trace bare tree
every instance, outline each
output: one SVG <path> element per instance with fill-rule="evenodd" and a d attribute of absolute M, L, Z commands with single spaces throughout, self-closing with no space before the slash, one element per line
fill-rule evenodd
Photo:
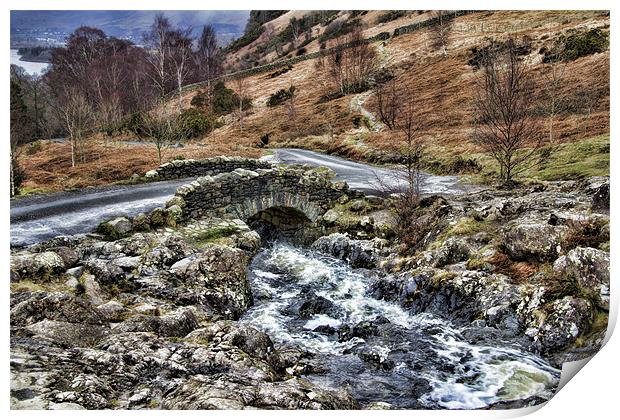
<path fill-rule="evenodd" d="M 147 139 L 156 147 L 159 163 L 161 163 L 163 151 L 174 144 L 187 138 L 187 128 L 184 124 L 181 118 L 168 114 L 161 114 L 157 115 L 153 113 L 146 113 L 141 116 L 138 132 L 140 136 Z"/>
<path fill-rule="evenodd" d="M 214 28 L 210 25 L 204 25 L 199 39 L 195 56 L 200 80 L 207 80 L 207 93 L 209 105 L 211 103 L 212 97 L 211 80 L 219 75 L 222 70 L 222 57 L 218 49 L 216 34 Z"/>
<path fill-rule="evenodd" d="M 245 110 L 244 108 L 247 95 L 247 82 L 245 78 L 236 78 L 233 83 L 235 92 L 238 97 L 238 106 L 237 115 L 239 123 L 240 129 L 243 130 L 244 126 L 243 126 L 245 114 Z"/>
<path fill-rule="evenodd" d="M 182 88 L 184 82 L 190 73 L 191 69 L 190 64 L 193 54 L 192 47 L 191 28 L 173 30 L 169 35 L 169 53 L 175 78 L 178 97 L 178 108 L 179 114 L 182 113 Z"/>
<path fill-rule="evenodd" d="M 398 108 L 395 122 L 395 126 L 402 134 L 402 144 L 400 148 L 400 153 L 403 158 L 404 168 L 401 176 L 405 181 L 405 189 L 404 194 L 406 204 L 412 206 L 418 203 L 422 184 L 421 167 L 422 158 L 425 148 L 425 143 L 419 134 L 422 128 L 422 120 L 416 113 L 416 105 L 417 99 L 415 90 L 404 85 L 400 90 L 403 92 L 402 102 Z"/>
<path fill-rule="evenodd" d="M 293 43 L 293 47 L 297 45 L 299 38 L 301 34 L 301 21 L 294 17 L 292 17 L 289 22 L 289 25 L 291 29 L 291 33 L 293 38 L 292 43 Z"/>
<path fill-rule="evenodd" d="M 512 38 L 505 45 L 491 44 L 485 51 L 477 80 L 474 105 L 475 111 L 475 125 L 473 135 L 474 142 L 479 145 L 498 162 L 500 169 L 500 179 L 506 184 L 512 182 L 514 177 L 535 164 L 539 150 L 544 144 L 539 125 L 534 117 L 534 98 L 532 94 L 532 77 L 526 66 L 518 57 L 518 47 Z"/>
<path fill-rule="evenodd" d="M 317 63 L 317 69 L 325 74 L 331 85 L 330 88 L 337 91 L 342 94 L 347 94 L 359 91 L 366 85 L 370 76 L 375 73 L 378 65 L 377 54 L 373 47 L 367 44 L 364 40 L 361 26 L 357 26 L 348 34 L 336 42 Z"/>
<path fill-rule="evenodd" d="M 71 89 L 66 94 L 66 96 L 57 109 L 60 114 L 63 121 L 69 137 L 71 148 L 71 159 L 72 167 L 75 167 L 78 162 L 86 162 L 85 144 L 87 136 L 92 128 L 93 122 L 93 111 L 91 106 L 84 94 L 78 89 Z"/>
<path fill-rule="evenodd" d="M 417 244 L 425 231 L 423 227 L 419 225 L 417 218 L 417 210 L 423 185 L 423 174 L 421 168 L 426 146 L 421 134 L 424 127 L 424 114 L 418 111 L 417 107 L 418 97 L 416 90 L 403 84 L 398 84 L 396 88 L 401 94 L 394 121 L 394 128 L 398 134 L 398 141 L 397 152 L 402 165 L 394 170 L 392 177 L 376 176 L 378 188 L 385 194 L 396 198 L 392 210 L 396 218 L 396 232 L 402 242 L 410 248 Z"/>
<path fill-rule="evenodd" d="M 446 11 L 437 10 L 433 12 L 433 17 L 437 21 L 432 25 L 430 26 L 431 44 L 433 48 L 440 51 L 445 57 L 448 55 L 447 48 L 453 25 L 452 19 Z"/>
<path fill-rule="evenodd" d="M 375 111 L 381 122 L 391 130 L 396 129 L 396 121 L 400 104 L 400 98 L 401 94 L 398 90 L 398 85 L 395 79 L 392 77 L 384 81 L 379 81 L 376 85 L 374 90 L 376 103 Z"/>
<path fill-rule="evenodd" d="M 555 122 L 557 117 L 561 110 L 564 95 L 562 89 L 564 82 L 564 78 L 566 67 L 566 63 L 561 60 L 562 48 L 558 47 L 553 53 L 550 60 L 545 67 L 543 75 L 544 79 L 545 107 L 545 112 L 548 122 L 548 141 L 550 145 L 554 145 L 556 141 L 555 130 Z"/>
<path fill-rule="evenodd" d="M 169 58 L 169 36 L 172 31 L 172 27 L 168 19 L 161 14 L 157 14 L 149 32 L 144 35 L 144 41 L 150 53 L 147 58 L 151 68 L 149 73 L 151 77 L 152 81 L 159 93 L 161 100 L 165 97 L 170 77 L 168 68 Z"/>

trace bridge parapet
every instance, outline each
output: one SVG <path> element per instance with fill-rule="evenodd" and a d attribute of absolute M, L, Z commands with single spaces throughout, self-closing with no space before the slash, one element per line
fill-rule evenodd
<path fill-rule="evenodd" d="M 218 157 L 199 159 L 177 160 L 164 163 L 157 168 L 146 173 L 147 178 L 160 180 L 175 179 L 213 175 L 231 172 L 238 168 L 250 170 L 267 169 L 271 168 L 274 164 L 256 159 L 237 157 L 218 156 Z"/>

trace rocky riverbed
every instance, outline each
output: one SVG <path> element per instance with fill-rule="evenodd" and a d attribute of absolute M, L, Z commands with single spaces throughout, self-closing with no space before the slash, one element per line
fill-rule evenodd
<path fill-rule="evenodd" d="M 11 251 L 11 404 L 14 409 L 33 408 L 116 409 L 133 408 L 202 409 L 275 408 L 306 409 L 407 408 L 513 408 L 540 403 L 553 396 L 562 362 L 591 356 L 599 349 L 605 333 L 609 306 L 609 178 L 594 178 L 581 182 L 544 183 L 506 191 L 489 190 L 452 197 L 426 196 L 415 211 L 417 236 L 405 242 L 395 239 L 394 200 L 346 195 L 316 222 L 323 235 L 307 248 L 286 237 L 269 243 L 241 219 L 209 219 L 182 221 L 176 205 L 130 219 L 119 218 L 101 226 L 98 233 L 59 238 Z"/>

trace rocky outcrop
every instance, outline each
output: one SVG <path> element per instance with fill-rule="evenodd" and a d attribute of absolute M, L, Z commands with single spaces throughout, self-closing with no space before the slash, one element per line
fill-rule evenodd
<path fill-rule="evenodd" d="M 228 318 L 238 318 L 252 303 L 252 296 L 250 286 L 246 276 L 246 269 L 247 257 L 242 251 L 226 246 L 213 244 L 206 247 L 198 254 L 194 254 L 177 262 L 171 267 L 171 271 L 180 285 L 174 292 L 175 297 L 180 301 L 207 306 Z"/>
<path fill-rule="evenodd" d="M 221 408 L 350 409 L 359 406 L 346 392 L 324 389 L 301 376 L 321 372 L 322 361 L 306 350 L 272 341 L 268 334 L 236 321 L 254 302 L 246 271 L 248 263 L 264 243 L 243 219 L 272 206 L 291 206 L 323 229 L 340 229 L 342 219 L 356 214 L 349 226 L 355 231 L 363 218 L 387 210 L 347 192 L 346 186 L 333 184 L 328 174 L 306 168 L 269 168 L 208 177 L 182 188 L 165 208 L 130 220 L 121 218 L 108 223 L 114 234 L 59 238 L 24 249 L 14 250 L 11 257 L 11 407 L 16 408 L 152 408 L 185 409 Z M 318 239 L 312 249 L 347 261 L 372 284 L 367 292 L 373 298 L 395 301 L 412 313 L 426 312 L 447 320 L 469 342 L 490 345 L 507 341 L 545 356 L 557 363 L 589 355 L 599 347 L 609 305 L 608 214 L 594 212 L 596 197 L 605 187 L 605 180 L 589 183 L 550 183 L 516 192 L 479 192 L 450 202 L 438 197 L 422 200 L 419 225 L 423 232 L 413 255 L 396 255 L 402 247 L 375 228 L 360 227 L 360 235 L 336 233 Z M 398 365 L 373 344 L 386 332 L 401 328 L 383 316 L 346 325 L 317 325 L 312 332 L 341 342 L 356 341 L 346 352 L 379 370 L 392 371 Z M 304 321 L 341 316 L 342 307 L 308 287 L 302 287 L 297 304 L 284 307 Z M 424 381 L 419 392 L 426 393 L 432 385 Z M 574 220 L 586 226 L 576 234 Z M 338 212 L 325 213 L 336 202 Z"/>
<path fill-rule="evenodd" d="M 66 267 L 65 262 L 61 256 L 57 253 L 52 251 L 43 251 L 45 252 L 35 253 L 25 252 L 12 256 L 11 261 L 11 269 L 12 281 L 16 281 L 25 278 L 35 278 L 41 280 L 62 273 Z"/>
<path fill-rule="evenodd" d="M 592 248 L 583 248 L 579 247 L 570 251 L 565 255 L 559 258 L 553 263 L 553 270 L 566 279 L 566 281 L 576 281 L 579 287 L 583 289 L 588 293 L 591 293 L 599 299 L 599 303 L 603 309 L 609 310 L 610 266 L 609 253 L 604 251 Z"/>
<path fill-rule="evenodd" d="M 61 324 L 49 322 L 29 327 L 29 331 L 13 332 L 11 348 L 11 403 L 13 408 L 63 408 L 110 409 L 163 408 L 168 409 L 281 408 L 346 409 L 357 408 L 357 403 L 345 392 L 325 390 L 305 380 L 290 376 L 286 372 L 298 362 L 286 348 L 276 348 L 266 335 L 254 329 L 231 322 L 217 322 L 172 341 L 156 332 L 123 332 L 117 329 L 101 335 L 96 347 L 87 344 L 66 349 L 57 341 L 59 336 L 54 333 Z M 44 333 L 44 326 L 51 326 L 54 340 L 48 340 L 49 331 Z M 76 334 L 89 327 L 83 326 Z"/>
<path fill-rule="evenodd" d="M 354 268 L 376 268 L 383 257 L 387 256 L 389 252 L 388 241 L 384 239 L 375 238 L 371 240 L 361 240 L 351 239 L 348 235 L 337 233 L 322 237 L 313 243 L 312 248 L 318 251 L 346 261 Z"/>
<path fill-rule="evenodd" d="M 562 246 L 565 238 L 568 234 L 569 228 L 565 226 L 555 226 L 546 222 L 542 222 L 530 219 L 525 221 L 520 219 L 511 222 L 502 230 L 502 246 L 510 257 L 517 260 L 526 260 L 531 259 L 539 261 L 553 261 L 563 250 Z"/>

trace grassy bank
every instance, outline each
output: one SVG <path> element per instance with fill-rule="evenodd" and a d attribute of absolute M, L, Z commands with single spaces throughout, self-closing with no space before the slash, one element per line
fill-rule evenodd
<path fill-rule="evenodd" d="M 519 180 L 525 181 L 532 180 L 548 181 L 567 180 L 578 180 L 593 176 L 609 176 L 610 154 L 610 136 L 606 134 L 568 143 L 561 144 L 545 150 L 550 150 L 550 155 L 546 158 L 542 159 L 519 175 Z M 474 159 L 482 165 L 482 172 L 468 177 L 471 181 L 480 182 L 486 182 L 497 176 L 498 170 L 498 165 L 488 154 L 478 153 L 463 156 Z"/>

